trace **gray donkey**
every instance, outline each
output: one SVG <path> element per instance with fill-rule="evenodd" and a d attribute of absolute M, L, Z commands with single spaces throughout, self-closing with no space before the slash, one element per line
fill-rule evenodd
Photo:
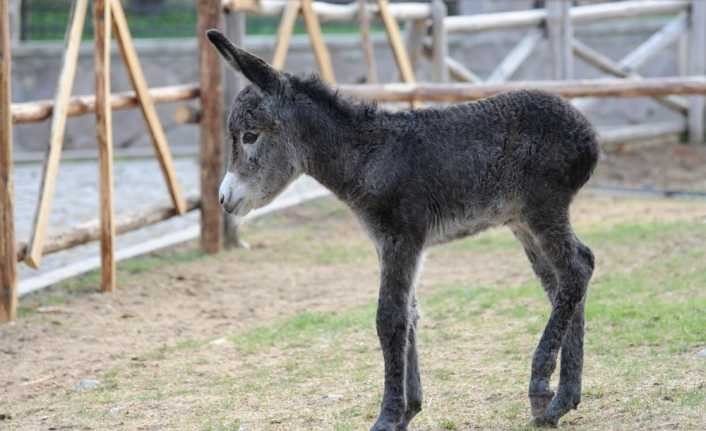
<path fill-rule="evenodd" d="M 551 314 L 533 357 L 529 393 L 534 425 L 556 426 L 560 417 L 580 403 L 584 325 L 584 298 L 594 266 L 592 251 L 575 236 L 569 221 L 569 206 L 575 194 L 590 177 L 600 153 L 593 128 L 583 116 L 560 98 L 540 92 L 522 91 L 503 94 L 473 103 L 405 112 L 386 112 L 372 104 L 347 101 L 315 77 L 302 78 L 279 72 L 259 58 L 233 45 L 224 35 L 212 29 L 206 35 L 228 63 L 252 82 L 235 98 L 228 126 L 232 142 L 231 163 L 219 189 L 220 201 L 226 211 L 240 216 L 271 201 L 289 184 L 304 172 L 316 179 L 350 207 L 374 241 L 382 270 L 376 323 L 384 360 L 384 390 L 380 415 L 371 430 L 404 430 L 423 405 L 415 339 L 418 316 L 414 286 L 423 250 L 428 246 L 470 235 L 494 226 L 507 225 L 520 241 L 551 302 Z M 560 379 L 556 395 L 548 385 L 561 348 Z"/>

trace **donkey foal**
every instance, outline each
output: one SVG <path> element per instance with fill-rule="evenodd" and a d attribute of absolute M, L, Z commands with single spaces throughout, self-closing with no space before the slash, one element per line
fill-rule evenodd
<path fill-rule="evenodd" d="M 375 243 L 381 266 L 381 280 L 376 323 L 385 363 L 384 393 L 379 417 L 372 430 L 404 430 L 423 405 L 415 339 L 417 318 L 414 282 L 424 247 L 473 234 L 493 226 L 508 225 L 519 239 L 550 300 L 553 309 L 532 361 L 529 397 L 535 425 L 556 426 L 560 417 L 580 403 L 584 324 L 584 297 L 595 264 L 591 250 L 576 238 L 569 221 L 569 206 L 573 197 L 591 175 L 597 160 L 598 148 L 593 128 L 579 112 L 557 97 L 539 92 L 521 91 L 498 95 L 478 102 L 443 108 L 393 113 L 343 99 L 316 78 L 305 79 L 278 72 L 257 57 L 231 44 L 220 32 L 211 29 L 207 36 L 227 62 L 252 82 L 235 99 L 229 121 L 233 155 L 218 194 L 225 210 L 240 216 L 271 201 L 292 181 L 305 172 L 318 180 L 353 210 Z M 548 386 L 561 348 L 560 378 L 556 395 Z"/>

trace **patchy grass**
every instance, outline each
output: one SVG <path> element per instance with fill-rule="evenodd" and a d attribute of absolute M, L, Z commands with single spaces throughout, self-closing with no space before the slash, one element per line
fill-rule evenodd
<path fill-rule="evenodd" d="M 44 427 L 214 430 L 364 430 L 375 420 L 381 396 L 382 360 L 375 333 L 375 252 L 342 206 L 326 198 L 301 209 L 256 221 L 243 232 L 254 247 L 207 258 L 191 251 L 165 258 L 155 256 L 121 267 L 121 273 L 131 283 L 156 286 L 137 295 L 139 301 L 166 288 L 177 275 L 196 282 L 184 288 L 204 290 L 189 301 L 176 301 L 181 287 L 173 287 L 155 310 L 146 307 L 137 338 L 156 337 L 149 324 L 154 317 L 162 326 L 175 321 L 175 331 L 158 342 L 119 350 L 95 376 L 101 383 L 97 389 L 77 393 L 69 384 L 11 399 L 9 429 L 34 429 Z M 599 262 L 589 291 L 583 400 L 579 410 L 566 416 L 560 427 L 574 430 L 698 430 L 706 428 L 706 360 L 695 354 L 706 346 L 706 276 L 704 208 L 686 204 L 682 208 L 695 214 L 675 220 L 670 217 L 644 222 L 577 218 L 577 233 L 594 249 Z M 549 306 L 516 241 L 505 231 L 499 230 L 430 250 L 418 294 L 422 311 L 419 336 L 420 359 L 425 393 L 424 410 L 413 423 L 414 430 L 528 430 L 529 410 L 526 394 L 531 356 L 548 316 Z M 227 299 L 242 307 L 198 331 L 190 331 Z M 40 318 L 29 314 L 26 331 L 43 324 Z M 71 294 L 65 307 L 80 306 L 81 297 Z M 205 311 L 185 315 L 197 300 Z M 61 324 L 66 331 L 79 331 L 68 321 Z M 594 206 L 601 209 L 607 202 L 598 200 Z M 651 201 L 641 201 L 646 208 L 653 208 Z M 127 319 L 122 330 L 132 330 Z M 629 200 L 630 209 L 641 205 Z"/>
<path fill-rule="evenodd" d="M 39 307 L 60 306 L 73 299 L 96 291 L 100 285 L 100 270 L 94 270 L 85 274 L 61 282 L 48 288 L 30 294 L 23 297 L 18 308 L 18 315 L 20 319 L 24 318 L 28 315 L 36 312 Z M 131 258 L 118 263 L 117 283 L 126 283 L 136 275 L 153 271 L 159 268 L 167 268 L 190 262 L 203 257 L 204 253 L 198 250 L 182 246 L 174 249 Z"/>

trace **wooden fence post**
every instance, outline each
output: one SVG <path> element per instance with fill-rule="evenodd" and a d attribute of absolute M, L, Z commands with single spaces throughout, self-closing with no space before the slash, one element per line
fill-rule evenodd
<path fill-rule="evenodd" d="M 547 12 L 547 29 L 553 60 L 553 78 L 559 80 L 573 79 L 573 53 L 572 46 L 573 32 L 570 14 L 571 6 L 571 2 L 566 0 L 547 0 L 546 4 Z"/>
<path fill-rule="evenodd" d="M 0 323 L 12 320 L 16 318 L 17 296 L 16 248 L 14 227 L 13 200 L 14 189 L 13 184 L 11 93 L 11 48 L 8 4 L 5 0 L 0 5 L 0 148 Z"/>
<path fill-rule="evenodd" d="M 12 43 L 16 43 L 20 41 L 21 37 L 21 22 L 22 22 L 21 18 L 22 8 L 21 9 L 22 0 L 10 0 L 10 6 L 9 13 L 10 17 L 9 19 L 10 37 Z"/>
<path fill-rule="evenodd" d="M 245 39 L 246 27 L 246 14 L 243 12 L 227 11 L 224 16 L 225 20 L 225 32 L 229 39 L 238 46 L 243 47 Z M 227 118 L 231 104 L 243 86 L 243 80 L 240 74 L 236 72 L 223 62 L 224 78 L 224 120 L 227 126 Z M 238 226 L 235 217 L 224 212 L 224 244 L 226 248 L 233 248 L 242 246 L 238 232 Z M 224 160 L 230 160 L 231 145 L 226 129 L 225 133 L 223 153 L 225 156 Z M 228 168 L 227 163 L 224 163 L 224 170 Z"/>
<path fill-rule="evenodd" d="M 370 17 L 367 9 L 367 0 L 358 0 L 357 4 L 358 8 L 358 22 L 365 62 L 366 62 L 366 83 L 378 83 L 377 69 L 374 53 L 374 47 L 370 30 Z M 421 32 L 415 32 L 416 27 L 416 21 L 410 21 L 408 24 L 411 30 L 410 34 L 417 36 L 414 44 L 411 45 L 415 47 L 422 42 Z M 412 57 L 416 60 L 416 56 Z"/>
<path fill-rule="evenodd" d="M 446 60 L 448 47 L 447 40 L 447 34 L 444 25 L 444 20 L 447 15 L 447 9 L 445 3 L 441 0 L 433 0 L 431 7 L 432 19 L 432 78 L 434 82 L 447 82 L 449 77 L 448 67 L 446 65 Z"/>
<path fill-rule="evenodd" d="M 200 124 L 201 141 L 200 145 L 201 213 L 201 248 L 208 253 L 215 253 L 221 251 L 222 241 L 222 210 L 219 202 L 218 191 L 220 176 L 223 171 L 222 143 L 223 127 L 223 114 L 222 85 L 221 80 L 222 76 L 221 61 L 217 52 L 207 41 L 205 34 L 208 29 L 219 27 L 221 12 L 221 2 L 213 0 L 198 0 L 197 4 L 198 10 L 197 36 L 199 53 L 200 80 L 202 117 Z"/>
<path fill-rule="evenodd" d="M 111 92 L 110 74 L 111 68 L 111 0 L 94 0 L 93 5 L 94 39 L 95 52 L 94 56 L 95 66 L 96 126 L 97 142 L 99 150 L 100 218 L 101 236 L 100 240 L 101 256 L 101 289 L 105 292 L 110 292 L 114 290 L 116 283 L 115 244 L 115 230 L 113 204 L 113 157 L 112 110 L 110 102 Z"/>
<path fill-rule="evenodd" d="M 692 0 L 690 16 L 689 47 L 689 74 L 693 76 L 696 75 L 704 75 L 706 72 L 706 60 L 704 57 L 706 54 L 706 3 L 702 0 Z M 703 144 L 704 142 L 704 98 L 701 96 L 690 96 L 688 123 L 688 130 L 689 142 Z"/>

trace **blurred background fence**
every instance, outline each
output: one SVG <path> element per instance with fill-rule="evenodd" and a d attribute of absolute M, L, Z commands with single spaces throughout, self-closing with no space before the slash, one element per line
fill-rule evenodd
<path fill-rule="evenodd" d="M 194 0 L 123 0 L 134 37 L 139 38 L 188 38 L 194 36 L 196 25 L 196 9 Z M 70 8 L 71 0 L 22 0 L 21 5 L 21 41 L 40 41 L 63 40 Z M 255 16 L 251 14 L 248 18 L 247 34 L 258 35 L 275 34 L 279 23 L 279 17 Z M 356 23 L 323 23 L 322 30 L 326 33 L 354 33 L 358 31 Z M 89 19 L 84 32 L 84 38 L 91 38 L 93 33 L 92 23 Z M 446 2 L 452 12 L 458 9 L 459 0 L 450 0 Z M 295 29 L 295 33 L 305 33 L 303 22 L 299 22 Z M 350 0 L 326 0 L 331 3 L 350 3 Z M 376 25 L 373 30 L 382 31 L 382 25 Z"/>

